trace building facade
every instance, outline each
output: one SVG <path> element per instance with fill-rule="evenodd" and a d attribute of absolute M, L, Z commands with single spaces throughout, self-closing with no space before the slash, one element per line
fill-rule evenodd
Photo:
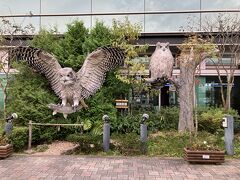
<path fill-rule="evenodd" d="M 0 1 L 0 17 L 8 20 L 20 26 L 25 26 L 31 23 L 35 30 L 32 34 L 15 36 L 14 41 L 17 42 L 18 38 L 25 39 L 25 43 L 35 35 L 40 29 L 57 27 L 60 34 L 66 31 L 66 25 L 77 19 L 82 20 L 86 27 L 90 28 L 95 25 L 96 21 L 102 20 L 107 25 L 111 26 L 113 19 L 122 20 L 127 16 L 132 23 L 139 23 L 142 27 L 142 34 L 137 44 L 148 44 L 149 48 L 147 54 L 150 57 L 154 50 L 157 42 L 169 42 L 171 51 L 175 57 L 179 53 L 177 46 L 181 44 L 186 37 L 186 28 L 194 25 L 189 23 L 195 23 L 193 31 L 203 32 L 202 24 L 205 20 L 210 18 L 214 19 L 221 13 L 227 13 L 231 15 L 236 15 L 240 14 L 240 0 L 214 0 L 216 1 L 203 0 L 138 0 L 61 0 L 61 4 L 58 0 L 24 0 L 20 1 L 14 0 L 9 1 Z M 220 100 L 219 83 L 216 71 L 211 61 L 205 60 L 200 67 L 201 70 L 197 77 L 198 81 L 196 88 L 197 105 L 201 106 L 215 106 L 221 104 Z M 167 85 L 162 90 L 161 96 L 153 98 L 151 102 L 154 106 L 174 105 L 178 104 L 176 92 L 171 90 Z M 232 94 L 232 106 L 236 109 L 240 110 L 240 71 L 236 63 L 234 88 Z M 145 94 L 140 99 L 141 104 L 149 103 Z M 179 76 L 179 70 L 176 64 L 173 74 L 175 76 Z M 225 62 L 229 63 L 229 58 L 226 53 Z M 0 98 L 0 106 L 3 106 L 2 98 Z M 222 76 L 226 75 L 222 69 Z M 3 71 L 0 76 L 4 78 Z M 4 28 L 4 25 L 0 23 L 1 27 Z M 2 53 L 5 50 L 1 49 Z M 0 97 L 2 93 L 0 90 Z M 149 59 L 144 60 L 148 61 Z"/>

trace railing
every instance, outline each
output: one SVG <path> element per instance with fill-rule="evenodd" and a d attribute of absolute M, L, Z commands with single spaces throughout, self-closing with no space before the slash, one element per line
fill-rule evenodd
<path fill-rule="evenodd" d="M 33 125 L 40 126 L 55 126 L 59 127 L 64 126 L 77 126 L 81 127 L 84 125 L 82 124 L 59 124 L 43 123 L 34 123 L 30 120 L 28 124 L 29 126 L 29 134 L 28 147 L 29 151 L 31 149 L 32 141 L 32 129 Z"/>

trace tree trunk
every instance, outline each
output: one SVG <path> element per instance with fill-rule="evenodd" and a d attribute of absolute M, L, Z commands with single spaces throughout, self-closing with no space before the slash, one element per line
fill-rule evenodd
<path fill-rule="evenodd" d="M 183 63 L 182 66 L 180 62 L 180 85 L 179 89 L 180 109 L 179 118 L 178 131 L 180 132 L 185 131 L 189 131 L 193 132 L 194 130 L 193 111 L 194 90 L 193 86 L 194 86 L 195 67 L 190 67 L 186 68 Z"/>
<path fill-rule="evenodd" d="M 228 111 L 231 107 L 231 95 L 232 87 L 232 83 L 228 82 L 227 87 L 226 98 L 225 103 L 226 101 L 224 108 L 225 111 Z"/>

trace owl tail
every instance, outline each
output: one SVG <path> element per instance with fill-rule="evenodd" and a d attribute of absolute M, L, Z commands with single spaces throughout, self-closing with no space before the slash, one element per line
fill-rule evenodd
<path fill-rule="evenodd" d="M 68 114 L 65 114 L 63 113 L 64 118 L 67 119 Z"/>

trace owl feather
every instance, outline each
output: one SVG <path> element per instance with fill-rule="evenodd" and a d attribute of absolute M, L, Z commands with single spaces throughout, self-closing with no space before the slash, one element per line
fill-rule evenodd
<path fill-rule="evenodd" d="M 97 49 L 88 55 L 83 64 L 81 68 L 78 72 L 74 72 L 73 69 L 68 67 L 62 68 L 58 62 L 57 58 L 53 55 L 42 50 L 38 48 L 32 47 L 18 47 L 10 50 L 9 53 L 10 60 L 14 58 L 18 60 L 26 61 L 28 65 L 39 73 L 43 74 L 47 78 L 50 83 L 53 90 L 58 97 L 62 100 L 62 104 L 58 106 L 59 105 L 50 104 L 49 107 L 54 110 L 53 114 L 59 113 L 63 113 L 65 118 L 69 114 L 75 112 L 80 109 L 79 106 L 87 107 L 84 100 L 95 94 L 101 87 L 105 80 L 106 73 L 114 69 L 118 66 L 123 65 L 125 57 L 125 53 L 123 49 L 115 47 L 109 47 L 105 46 Z M 70 111 L 70 105 L 74 109 Z"/>
<path fill-rule="evenodd" d="M 172 73 L 173 69 L 174 59 L 171 52 L 169 48 L 169 43 L 162 43 L 158 42 L 156 45 L 156 48 L 154 52 L 151 57 L 150 62 L 149 68 L 150 74 L 150 78 L 146 79 L 146 82 L 148 82 L 152 83 L 158 81 L 156 80 L 164 79 L 168 80 L 169 79 L 172 77 Z"/>

